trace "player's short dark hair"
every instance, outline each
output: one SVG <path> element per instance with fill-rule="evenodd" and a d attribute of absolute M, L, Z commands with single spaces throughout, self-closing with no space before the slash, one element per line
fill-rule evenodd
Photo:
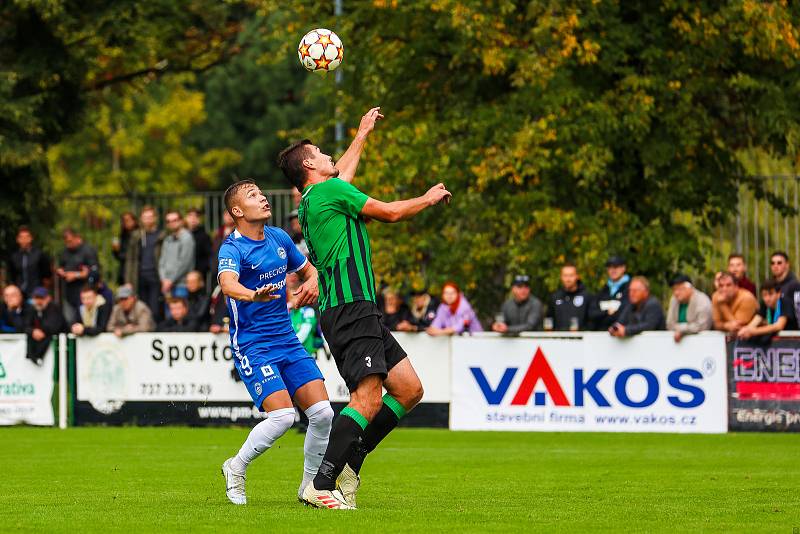
<path fill-rule="evenodd" d="M 93 286 L 88 284 L 84 284 L 80 289 L 80 293 L 84 293 L 89 292 L 97 293 L 97 291 Z"/>
<path fill-rule="evenodd" d="M 191 207 L 193 208 L 188 209 L 186 213 L 187 215 L 192 213 L 198 216 L 198 217 L 203 215 L 202 214 L 201 210 L 195 207 Z"/>
<path fill-rule="evenodd" d="M 734 252 L 730 254 L 729 253 L 728 259 L 729 263 L 731 259 L 740 259 L 744 262 L 746 262 L 743 254 L 738 252 Z"/>
<path fill-rule="evenodd" d="M 298 191 L 302 191 L 306 176 L 306 171 L 302 164 L 303 160 L 310 156 L 307 146 L 313 144 L 311 140 L 307 139 L 303 139 L 293 143 L 283 150 L 278 154 L 277 164 L 288 180 Z"/>
<path fill-rule="evenodd" d="M 226 209 L 233 219 L 237 219 L 232 212 L 233 205 L 237 199 L 240 192 L 245 186 L 256 185 L 254 181 L 250 179 L 244 179 L 234 183 L 227 188 L 224 194 L 224 201 Z"/>
<path fill-rule="evenodd" d="M 777 280 L 772 278 L 768 278 L 762 282 L 760 289 L 761 291 L 765 291 L 769 292 L 778 291 L 780 290 L 778 284 Z"/>
<path fill-rule="evenodd" d="M 179 209 L 176 209 L 170 208 L 165 211 L 164 216 L 166 217 L 171 214 L 177 214 L 182 220 L 183 216 Z"/>
<path fill-rule="evenodd" d="M 789 262 L 789 257 L 787 253 L 786 252 L 781 250 L 776 250 L 778 251 L 774 251 L 770 256 L 770 259 L 776 256 L 781 256 L 788 264 Z"/>
<path fill-rule="evenodd" d="M 719 276 L 719 280 L 721 280 L 724 278 L 730 278 L 732 281 L 734 285 L 738 286 L 739 282 L 736 276 L 732 273 L 727 271 L 723 271 Z"/>

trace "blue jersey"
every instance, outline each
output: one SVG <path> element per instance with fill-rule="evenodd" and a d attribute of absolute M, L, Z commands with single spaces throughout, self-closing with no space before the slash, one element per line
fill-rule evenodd
<path fill-rule="evenodd" d="M 228 236 L 220 248 L 218 256 L 219 273 L 233 272 L 239 275 L 239 283 L 245 287 L 254 290 L 268 284 L 278 285 L 280 298 L 267 302 L 244 302 L 226 297 L 231 324 L 230 331 L 231 343 L 235 353 L 243 352 L 257 344 L 265 344 L 271 346 L 293 346 L 299 344 L 286 305 L 286 275 L 303 268 L 308 260 L 297 248 L 286 232 L 279 228 L 264 226 L 264 240 L 256 241 L 242 235 L 236 230 Z"/>

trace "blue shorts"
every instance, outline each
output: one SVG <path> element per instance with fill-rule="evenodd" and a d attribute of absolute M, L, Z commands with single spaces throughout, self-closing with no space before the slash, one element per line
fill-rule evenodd
<path fill-rule="evenodd" d="M 323 375 L 318 368 L 314 359 L 298 342 L 297 345 L 274 346 L 254 345 L 240 351 L 241 358 L 234 353 L 234 364 L 248 391 L 256 407 L 263 412 L 263 400 L 276 391 L 287 390 L 290 397 L 294 397 L 297 390 L 302 386 L 314 380 L 323 379 Z"/>

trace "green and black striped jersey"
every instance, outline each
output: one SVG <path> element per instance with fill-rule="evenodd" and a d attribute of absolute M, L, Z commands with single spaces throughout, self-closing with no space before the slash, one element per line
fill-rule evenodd
<path fill-rule="evenodd" d="M 310 259 L 319 272 L 320 291 L 319 304 L 321 312 L 340 305 L 360 301 L 375 301 L 375 284 L 371 261 L 371 249 L 364 219 L 359 214 L 369 197 L 351 184 L 336 177 L 324 182 L 310 185 L 303 190 L 298 216 L 309 252 Z"/>

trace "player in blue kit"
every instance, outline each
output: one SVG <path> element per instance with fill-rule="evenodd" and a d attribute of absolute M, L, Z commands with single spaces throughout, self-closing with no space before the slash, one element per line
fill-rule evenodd
<path fill-rule="evenodd" d="M 295 292 L 297 306 L 312 304 L 318 297 L 317 271 L 296 247 L 285 231 L 265 225 L 271 215 L 271 207 L 255 182 L 244 180 L 229 186 L 224 198 L 227 209 L 235 221 L 236 228 L 219 249 L 219 282 L 229 308 L 231 344 L 236 368 L 256 406 L 268 416 L 255 426 L 237 454 L 223 463 L 222 472 L 225 479 L 227 497 L 233 504 L 246 504 L 245 475 L 247 466 L 267 449 L 293 425 L 295 416 L 292 400 L 306 413 L 309 423 L 305 440 L 303 478 L 297 495 L 300 499 L 304 488 L 315 476 L 327 447 L 333 414 L 319 369 L 296 336 L 286 308 L 286 274 L 296 272 L 304 282 Z"/>

